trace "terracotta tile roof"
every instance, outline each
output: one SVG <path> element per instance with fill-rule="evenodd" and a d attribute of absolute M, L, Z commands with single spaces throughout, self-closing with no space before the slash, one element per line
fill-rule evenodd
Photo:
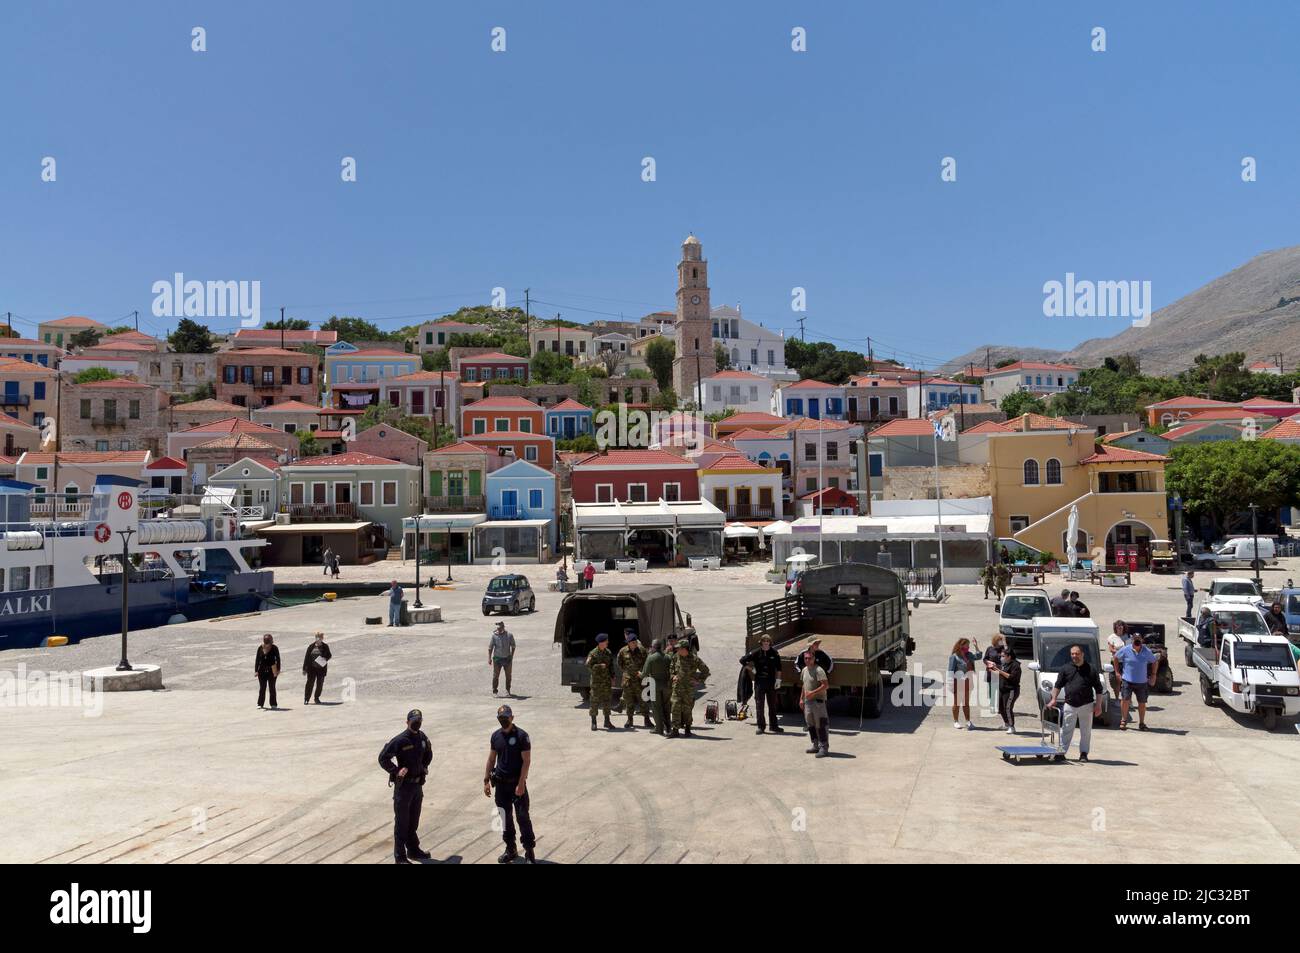
<path fill-rule="evenodd" d="M 311 329 L 301 330 L 286 330 L 282 332 L 278 329 L 249 329 L 241 328 L 234 333 L 232 340 L 239 342 L 245 340 L 267 340 L 280 341 L 282 333 L 284 342 L 311 343 L 326 346 L 336 343 L 338 338 L 336 331 L 315 330 Z"/>
<path fill-rule="evenodd" d="M 801 389 L 828 388 L 836 388 L 844 385 L 839 385 L 829 384 L 811 379 L 804 379 L 793 383 L 784 385 L 782 389 L 789 390 Z"/>
<path fill-rule="evenodd" d="M 964 434 L 975 434 L 1010 433 L 1015 432 L 1015 428 L 1002 423 L 991 421 L 984 421 L 961 432 Z"/>
<path fill-rule="evenodd" d="M 463 440 L 472 442 L 483 441 L 489 442 L 495 440 L 505 439 L 512 440 L 543 440 L 550 441 L 554 439 L 547 434 L 518 431 L 494 431 L 480 434 L 467 434 L 463 436 Z"/>
<path fill-rule="evenodd" d="M 494 397 L 490 396 L 466 405 L 461 409 L 466 412 L 476 410 L 529 410 L 541 412 L 543 408 L 534 402 L 522 397 Z"/>
<path fill-rule="evenodd" d="M 332 358 L 348 359 L 358 357 L 387 357 L 418 358 L 418 355 L 403 351 L 387 348 L 369 348 L 329 355 Z"/>
<path fill-rule="evenodd" d="M 277 347 L 250 347 L 220 352 L 218 356 L 218 363 L 233 363 L 250 356 L 264 356 L 287 357 L 302 361 L 315 361 L 315 355 L 296 350 L 284 349 Z"/>
<path fill-rule="evenodd" d="M 13 374 L 26 372 L 31 373 L 36 373 L 42 376 L 55 376 L 57 372 L 50 368 L 20 359 L 2 358 L 0 362 L 0 370 L 7 374 Z"/>
<path fill-rule="evenodd" d="M 1046 430 L 1069 430 L 1080 431 L 1090 429 L 1082 425 L 1061 419 L 1034 413 L 1027 413 L 1011 419 L 1006 422 L 1013 430 L 1024 432 Z"/>
<path fill-rule="evenodd" d="M 1205 398 L 1184 396 L 1180 396 L 1148 405 L 1144 409 L 1192 407 L 1240 407 L 1239 403 L 1232 403 Z"/>
<path fill-rule="evenodd" d="M 450 370 L 442 371 L 434 371 L 420 370 L 411 373 L 400 375 L 385 379 L 388 384 L 423 382 L 445 383 L 449 386 L 455 385 L 459 380 L 458 373 Z"/>
<path fill-rule="evenodd" d="M 870 432 L 869 437 L 935 437 L 934 426 L 929 420 L 910 418 L 897 418 L 881 425 Z"/>
<path fill-rule="evenodd" d="M 290 399 L 279 403 L 254 409 L 254 413 L 265 413 L 269 412 L 280 413 L 318 413 L 323 409 L 316 405 L 308 404 L 298 399 Z"/>
<path fill-rule="evenodd" d="M 1084 464 L 1095 463 L 1126 462 L 1142 462 L 1165 461 L 1169 459 L 1167 456 L 1103 444 L 1098 446 L 1096 452 L 1083 458 L 1080 462 Z"/>
<path fill-rule="evenodd" d="M 591 411 L 591 408 L 571 398 L 566 398 L 565 400 L 547 409 L 548 411 L 559 411 L 563 410 L 574 411 Z"/>
<path fill-rule="evenodd" d="M 1243 401 L 1242 406 L 1247 408 L 1252 407 L 1290 407 L 1296 405 L 1291 401 L 1285 401 L 1261 396 L 1257 396 Z"/>
<path fill-rule="evenodd" d="M 751 428 L 747 428 L 730 434 L 728 439 L 732 441 L 747 440 L 762 440 L 789 439 L 788 436 L 767 431 L 756 430 Z"/>
<path fill-rule="evenodd" d="M 135 464 L 143 467 L 151 452 L 146 450 L 138 451 L 63 451 L 58 453 L 58 463 L 86 465 L 103 464 Z M 20 458 L 23 465 L 50 465 L 54 463 L 55 454 L 51 452 L 37 452 L 29 451 Z"/>
<path fill-rule="evenodd" d="M 1176 441 L 1195 433 L 1209 426 L 1219 422 L 1211 421 L 1205 421 L 1195 424 L 1189 424 L 1170 429 L 1161 435 L 1167 440 Z"/>
<path fill-rule="evenodd" d="M 718 455 L 708 463 L 701 462 L 697 459 L 701 469 L 718 470 L 741 470 L 753 472 L 777 472 L 775 469 L 761 466 L 741 454 L 733 452 Z"/>
<path fill-rule="evenodd" d="M 487 452 L 483 447 L 472 444 L 463 440 L 431 451 L 430 452 L 436 454 L 464 454 L 469 453 L 478 454 L 486 456 Z"/>
<path fill-rule="evenodd" d="M 185 462 L 169 456 L 163 456 L 151 462 L 146 466 L 146 470 L 187 470 L 188 468 Z"/>
<path fill-rule="evenodd" d="M 1266 432 L 1259 435 L 1259 439 L 1284 440 L 1300 440 L 1300 420 L 1289 418 L 1278 423 Z"/>
<path fill-rule="evenodd" d="M 107 326 L 93 319 L 83 316 L 68 316 L 61 318 L 44 322 L 40 322 L 40 325 L 52 327 L 73 327 L 84 328 L 88 327 L 99 328 L 103 328 Z"/>
<path fill-rule="evenodd" d="M 1138 428 L 1137 429 L 1129 430 L 1107 433 L 1099 438 L 1101 442 L 1107 444 L 1112 443 L 1120 438 L 1141 432 Z"/>
<path fill-rule="evenodd" d="M 500 352 L 488 352 L 479 354 L 463 356 L 459 358 L 460 363 L 493 362 L 517 362 L 526 364 L 530 362 L 528 358 L 511 355 Z"/>
<path fill-rule="evenodd" d="M 154 389 L 153 385 L 130 378 L 114 378 L 104 380 L 90 381 L 85 383 L 72 385 L 78 388 L 113 389 L 136 389 L 145 388 Z"/>
<path fill-rule="evenodd" d="M 643 449 L 618 449 L 600 453 L 591 453 L 573 465 L 575 469 L 591 466 L 629 468 L 651 467 L 680 467 L 687 466 L 694 468 L 694 464 L 680 456 L 663 450 Z"/>
<path fill-rule="evenodd" d="M 706 379 L 722 379 L 727 380 L 738 379 L 765 381 L 769 379 L 749 372 L 727 369 L 729 370 L 718 371 L 711 375 L 706 375 Z"/>
<path fill-rule="evenodd" d="M 10 345 L 33 345 L 58 351 L 62 349 L 55 345 L 33 339 L 29 339 L 20 337 L 0 337 L 0 348 Z"/>
<path fill-rule="evenodd" d="M 341 467 L 380 466 L 405 466 L 401 462 L 358 451 L 352 451 L 341 454 L 319 456 L 302 459 L 285 466 L 290 467 L 328 467 L 337 466 Z"/>
<path fill-rule="evenodd" d="M 804 417 L 787 421 L 780 427 L 774 428 L 773 433 L 789 433 L 797 431 L 824 431 L 848 429 L 852 425 L 841 421 L 816 420 Z"/>
<path fill-rule="evenodd" d="M 311 432 L 312 437 L 329 440 L 340 439 L 343 434 L 343 430 L 333 430 L 319 429 Z"/>
<path fill-rule="evenodd" d="M 186 402 L 179 402 L 173 406 L 173 410 L 183 409 L 189 412 L 209 413 L 216 412 L 224 412 L 229 416 L 236 416 L 247 409 L 226 402 L 211 398 L 207 398 L 198 401 Z"/>
<path fill-rule="evenodd" d="M 202 424 L 178 432 L 181 433 L 211 433 L 215 434 L 232 433 L 272 434 L 284 437 L 283 431 L 253 422 L 245 418 L 232 416 L 228 418 Z"/>
<path fill-rule="evenodd" d="M 0 413 L 0 428 L 21 430 L 35 432 L 40 432 L 40 428 Z"/>
<path fill-rule="evenodd" d="M 193 449 L 237 449 L 279 452 L 281 448 L 259 437 L 246 433 L 232 433 L 213 438 L 196 445 Z"/>
<path fill-rule="evenodd" d="M 1239 422 L 1246 417 L 1253 416 L 1243 407 L 1227 407 L 1200 411 L 1191 415 L 1181 421 L 1183 423 L 1222 421 L 1232 421 Z"/>
<path fill-rule="evenodd" d="M 764 412 L 739 412 L 717 422 L 721 424 L 735 425 L 774 424 L 783 424 L 787 421 L 783 417 Z"/>

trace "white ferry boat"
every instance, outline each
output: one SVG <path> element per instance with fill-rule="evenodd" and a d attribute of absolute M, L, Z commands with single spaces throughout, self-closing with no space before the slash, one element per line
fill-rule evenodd
<path fill-rule="evenodd" d="M 51 508 L 33 484 L 0 479 L 0 649 L 40 646 L 51 636 L 66 636 L 70 642 L 121 631 L 124 551 L 129 577 L 127 591 L 129 625 L 132 630 L 191 620 L 260 610 L 273 592 L 273 573 L 253 569 L 247 559 L 265 541 L 240 539 L 238 518 L 223 501 L 215 499 L 187 509 L 186 518 L 175 518 L 175 509 L 166 516 L 142 516 L 139 481 L 116 476 L 99 476 L 90 496 L 72 500 L 60 494 Z M 60 510 L 73 512 L 80 518 L 66 520 Z M 47 520 L 33 510 L 51 510 Z"/>

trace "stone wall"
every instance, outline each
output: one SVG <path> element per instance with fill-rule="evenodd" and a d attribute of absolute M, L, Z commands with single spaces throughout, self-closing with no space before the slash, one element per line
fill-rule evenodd
<path fill-rule="evenodd" d="M 934 467 L 889 467 L 885 473 L 883 497 L 876 497 L 889 500 L 902 499 L 933 499 L 935 495 Z M 944 498 L 963 498 L 989 496 L 991 492 L 987 465 L 970 464 L 939 467 L 939 482 Z M 874 481 L 873 490 L 879 492 L 879 479 Z"/>

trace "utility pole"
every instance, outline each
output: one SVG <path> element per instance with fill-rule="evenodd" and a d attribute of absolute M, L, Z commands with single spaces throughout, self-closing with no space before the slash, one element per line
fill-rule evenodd
<path fill-rule="evenodd" d="M 1254 570 L 1254 579 L 1258 590 L 1262 592 L 1262 580 L 1260 574 L 1260 569 L 1262 562 L 1259 557 L 1257 516 L 1258 508 L 1257 504 L 1251 503 L 1249 507 L 1251 511 L 1251 519 L 1253 542 L 1252 559 L 1251 563 Z"/>
<path fill-rule="evenodd" d="M 868 336 L 867 341 L 868 346 L 867 365 L 868 374 L 874 372 L 874 364 L 872 344 L 870 336 Z"/>
<path fill-rule="evenodd" d="M 804 326 L 806 321 L 806 317 L 799 317 L 797 320 L 800 326 L 800 334 L 801 342 L 804 342 L 806 340 L 805 335 L 805 331 Z"/>
<path fill-rule="evenodd" d="M 137 332 L 139 331 L 138 316 L 138 309 L 132 312 L 134 317 L 135 331 Z"/>
<path fill-rule="evenodd" d="M 280 307 L 280 346 L 282 350 L 285 348 L 285 307 Z"/>
<path fill-rule="evenodd" d="M 986 347 L 986 371 L 991 371 L 991 349 Z"/>
<path fill-rule="evenodd" d="M 531 358 L 532 345 L 531 340 L 531 322 L 530 299 L 530 289 L 526 287 L 525 292 L 526 329 L 526 337 Z"/>

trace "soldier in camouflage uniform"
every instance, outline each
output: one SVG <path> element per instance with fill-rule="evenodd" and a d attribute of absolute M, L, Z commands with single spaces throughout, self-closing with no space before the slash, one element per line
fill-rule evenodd
<path fill-rule="evenodd" d="M 636 708 L 640 707 L 645 727 L 651 727 L 648 704 L 642 696 L 642 669 L 647 658 L 647 654 L 634 631 L 628 628 L 625 632 L 626 645 L 620 651 L 617 658 L 622 675 L 622 707 L 626 715 L 625 728 L 634 728 L 633 720 Z"/>
<path fill-rule="evenodd" d="M 983 585 L 984 593 L 984 599 L 987 600 L 991 589 L 996 594 L 996 570 L 991 562 L 987 562 L 980 572 L 979 578 Z"/>
<path fill-rule="evenodd" d="M 589 670 L 590 692 L 589 708 L 591 721 L 591 731 L 597 731 L 597 709 L 603 709 L 604 717 L 604 727 L 611 730 L 615 727 L 610 720 L 612 701 L 612 674 L 614 657 L 607 647 L 608 635 L 600 632 L 596 638 L 597 645 L 588 655 L 585 663 Z"/>
<path fill-rule="evenodd" d="M 654 732 L 667 737 L 671 720 L 670 707 L 671 695 L 670 688 L 671 668 L 674 661 L 664 649 L 661 640 L 653 640 L 651 650 L 642 667 L 642 683 L 650 692 L 650 707 L 654 714 Z"/>
<path fill-rule="evenodd" d="M 1009 585 L 1011 577 L 1011 572 L 1007 565 L 999 562 L 995 567 L 995 588 L 997 599 L 1001 601 Z"/>
<path fill-rule="evenodd" d="M 676 643 L 677 656 L 673 663 L 671 671 L 671 698 L 672 730 L 669 737 L 677 737 L 681 728 L 687 737 L 691 737 L 695 680 L 704 681 L 710 673 L 706 665 L 696 656 L 691 653 L 689 644 L 684 638 Z"/>

